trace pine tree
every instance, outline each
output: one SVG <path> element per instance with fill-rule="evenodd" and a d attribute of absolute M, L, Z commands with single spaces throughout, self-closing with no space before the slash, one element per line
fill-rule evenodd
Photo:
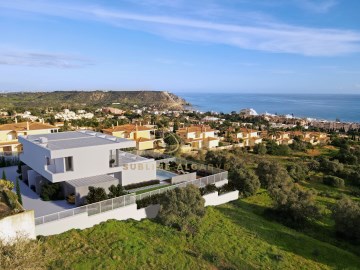
<path fill-rule="evenodd" d="M 2 175 L 2 179 L 7 180 L 6 178 L 6 174 L 4 169 Z"/>
<path fill-rule="evenodd" d="M 16 179 L 16 193 L 18 198 L 18 202 L 22 205 L 23 205 L 21 192 L 20 190 L 20 186 L 18 176 Z"/>

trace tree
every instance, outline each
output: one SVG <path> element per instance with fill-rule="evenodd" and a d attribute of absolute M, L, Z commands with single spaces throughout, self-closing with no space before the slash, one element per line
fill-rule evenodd
<path fill-rule="evenodd" d="M 307 220 L 314 219 L 318 217 L 320 212 L 318 207 L 315 202 L 315 194 L 311 191 L 301 189 L 298 185 L 293 183 L 292 181 L 287 180 L 275 185 L 270 186 L 268 190 L 270 196 L 273 200 L 275 205 L 275 210 L 278 214 L 277 217 L 281 219 L 284 223 L 293 226 L 300 227 L 304 225 Z"/>
<path fill-rule="evenodd" d="M 2 175 L 2 179 L 7 180 L 5 170 L 3 170 Z"/>
<path fill-rule="evenodd" d="M 287 168 L 288 173 L 292 179 L 296 182 L 304 181 L 306 178 L 308 174 L 307 166 L 304 164 L 292 163 L 294 164 L 289 165 Z"/>
<path fill-rule="evenodd" d="M 164 225 L 173 227 L 181 231 L 184 231 L 192 235 L 196 233 L 200 222 L 205 213 L 205 206 L 204 208 L 205 201 L 202 197 L 198 188 L 192 185 L 188 185 L 187 187 L 183 188 L 177 188 L 166 193 L 164 195 L 161 200 L 160 210 L 158 215 L 158 219 L 160 223 Z"/>
<path fill-rule="evenodd" d="M 229 178 L 235 187 L 237 189 L 246 197 L 256 194 L 256 193 L 260 187 L 260 182 L 258 177 L 252 170 L 244 169 L 246 168 L 241 168 L 230 173 Z"/>
<path fill-rule="evenodd" d="M 259 178 L 262 187 L 267 188 L 271 186 L 271 185 L 275 185 L 284 181 L 285 181 L 289 180 L 289 176 L 287 172 L 282 166 L 275 162 L 265 161 L 261 161 L 256 169 L 256 173 Z"/>
<path fill-rule="evenodd" d="M 340 200 L 336 204 L 333 209 L 333 217 L 335 221 L 335 226 L 336 232 L 340 235 L 345 238 L 360 241 L 360 204 L 354 201 L 347 197 L 345 197 Z"/>
<path fill-rule="evenodd" d="M 328 176 L 324 176 L 323 181 L 324 184 L 330 186 L 334 187 L 341 188 L 345 186 L 345 181 L 341 178 L 335 176 L 327 175 Z"/>
<path fill-rule="evenodd" d="M 91 186 L 87 189 L 89 189 L 88 195 L 86 197 L 86 202 L 89 204 L 101 201 L 108 199 L 108 197 L 106 193 L 104 188 L 98 187 L 99 188 Z"/>
<path fill-rule="evenodd" d="M 22 205 L 23 205 L 21 192 L 20 187 L 19 180 L 17 176 L 16 181 L 16 193 L 18 198 L 18 202 Z"/>
<path fill-rule="evenodd" d="M 255 145 L 253 151 L 254 149 L 254 153 L 261 155 L 265 155 L 267 153 L 267 149 L 265 144 L 261 143 L 259 144 L 257 144 Z"/>
<path fill-rule="evenodd" d="M 108 198 L 113 198 L 121 196 L 128 194 L 127 193 L 122 186 L 123 185 L 118 184 L 117 186 L 113 185 L 112 184 L 109 188 L 109 192 L 110 191 L 108 195 Z"/>

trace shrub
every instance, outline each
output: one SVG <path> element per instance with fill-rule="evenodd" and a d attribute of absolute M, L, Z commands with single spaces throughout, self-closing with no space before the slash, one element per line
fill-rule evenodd
<path fill-rule="evenodd" d="M 340 188 L 345 186 L 345 184 L 344 180 L 338 177 L 333 176 L 329 175 L 323 178 L 323 183 L 326 185 L 334 187 Z"/>
<path fill-rule="evenodd" d="M 267 149 L 265 144 L 263 143 L 259 143 L 261 144 L 256 144 L 254 147 L 253 152 L 254 150 L 254 153 L 261 155 L 265 155 L 267 153 Z"/>
<path fill-rule="evenodd" d="M 11 243 L 6 243 L 0 240 L 0 269 L 47 269 L 47 263 L 55 258 L 55 253 L 48 249 L 44 249 L 41 242 L 36 240 L 29 240 L 25 237 L 19 236 Z"/>
<path fill-rule="evenodd" d="M 192 235 L 196 233 L 200 222 L 205 213 L 205 206 L 204 208 L 205 201 L 202 197 L 198 188 L 192 185 L 189 185 L 184 188 L 177 188 L 166 193 L 164 195 L 161 199 L 161 203 L 160 210 L 158 215 L 158 219 L 160 223 L 164 225 L 173 227 L 181 231 L 185 231 L 187 233 Z"/>
<path fill-rule="evenodd" d="M 218 190 L 216 186 L 213 184 L 209 184 L 204 187 L 199 189 L 202 196 L 204 195 L 213 193 L 217 191 Z"/>
<path fill-rule="evenodd" d="M 45 201 L 54 200 L 63 200 L 64 198 L 61 185 L 60 183 L 46 183 L 42 185 L 40 193 L 40 197 Z"/>
<path fill-rule="evenodd" d="M 298 182 L 302 181 L 306 179 L 308 174 L 307 166 L 304 164 L 300 164 L 294 163 L 288 166 L 287 165 L 287 169 L 288 173 L 292 179 L 296 182 Z"/>
<path fill-rule="evenodd" d="M 149 196 L 140 200 L 138 200 L 136 201 L 138 209 L 146 207 L 150 205 L 160 204 L 161 203 L 161 199 L 164 194 L 154 194 L 156 195 Z"/>
<path fill-rule="evenodd" d="M 124 189 L 128 190 L 137 188 L 144 187 L 152 185 L 159 184 L 160 182 L 160 180 L 152 180 L 150 181 L 142 182 L 138 183 L 130 184 L 123 187 Z"/>
<path fill-rule="evenodd" d="M 18 198 L 16 194 L 9 190 L 3 190 L 2 192 L 2 196 L 3 196 L 6 202 L 6 203 L 11 210 L 16 213 L 19 212 L 23 211 L 23 209 L 19 202 L 18 203 Z"/>
<path fill-rule="evenodd" d="M 256 193 L 260 187 L 260 182 L 258 176 L 251 170 L 243 168 L 233 171 L 229 174 L 229 178 L 236 189 L 237 189 L 246 197 L 256 194 Z"/>
<path fill-rule="evenodd" d="M 236 189 L 232 182 L 227 183 L 229 184 L 224 184 L 224 185 L 218 188 L 218 193 L 219 195 L 234 191 L 236 190 Z"/>
<path fill-rule="evenodd" d="M 0 190 L 5 189 L 3 188 L 10 190 L 12 190 L 14 188 L 14 184 L 10 181 L 4 179 L 0 179 Z"/>
<path fill-rule="evenodd" d="M 74 193 L 72 193 L 66 196 L 66 201 L 70 204 L 75 204 L 75 201 L 76 197 Z"/>
<path fill-rule="evenodd" d="M 289 180 L 286 180 L 276 185 L 272 185 L 269 189 L 269 196 L 273 199 L 275 204 L 276 218 L 278 218 L 287 225 L 298 227 L 305 225 L 306 221 L 310 219 L 314 219 L 318 217 L 320 212 L 315 202 L 315 195 L 312 191 L 308 190 L 303 190 L 296 184 Z"/>
<path fill-rule="evenodd" d="M 88 195 L 86 197 L 86 203 L 90 204 L 93 203 L 94 203 L 108 199 L 108 197 L 106 193 L 104 188 L 99 187 L 95 187 L 91 186 L 87 189 L 89 189 Z"/>
<path fill-rule="evenodd" d="M 256 168 L 256 173 L 258 176 L 262 187 L 267 188 L 272 185 L 276 185 L 278 183 L 289 180 L 290 178 L 286 170 L 279 164 L 275 162 L 265 161 L 263 161 L 258 164 L 257 170 Z"/>
<path fill-rule="evenodd" d="M 349 198 L 346 197 L 337 202 L 337 203 L 333 209 L 333 215 L 335 222 L 335 227 L 337 234 L 347 239 L 358 241 L 360 240 L 360 207 L 359 203 L 355 202 Z"/>
<path fill-rule="evenodd" d="M 128 194 L 127 193 L 122 186 L 123 185 L 118 184 L 117 186 L 113 185 L 112 184 L 109 188 L 109 192 L 110 191 L 108 195 L 108 198 L 113 198 L 121 196 Z"/>

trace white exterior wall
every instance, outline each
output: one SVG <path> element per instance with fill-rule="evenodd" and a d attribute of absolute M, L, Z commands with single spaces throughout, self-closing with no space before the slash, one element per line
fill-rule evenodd
<path fill-rule="evenodd" d="M 101 145 L 68 149 L 50 150 L 46 148 L 28 141 L 24 139 L 20 138 L 22 145 L 23 143 L 24 152 L 21 156 L 22 161 L 51 182 L 57 182 L 68 181 L 81 178 L 107 174 L 113 174 L 122 171 L 122 167 L 110 167 L 109 164 L 110 150 L 114 150 L 120 145 Z M 73 157 L 73 171 L 64 172 L 65 168 L 64 159 L 66 157 Z M 145 177 L 146 173 L 140 172 L 138 174 L 142 181 L 150 180 L 149 177 L 153 178 L 157 171 L 147 172 L 149 176 L 148 178 Z M 54 165 L 49 165 L 49 170 L 47 170 L 46 157 L 53 159 L 55 159 Z M 146 162 L 154 162 L 154 160 L 144 161 Z M 55 169 L 57 173 L 52 173 Z M 131 146 L 132 141 L 129 141 Z M 142 160 L 140 163 L 144 163 Z"/>
<path fill-rule="evenodd" d="M 30 210 L 3 218 L 0 221 L 0 237 L 4 242 L 9 243 L 17 237 L 23 237 L 31 239 L 36 239 L 35 230 L 34 211 Z"/>
<path fill-rule="evenodd" d="M 156 161 L 154 160 L 150 160 L 132 164 L 128 164 L 124 166 L 122 171 L 121 182 L 122 186 L 125 186 L 130 184 L 143 182 L 156 179 Z"/>

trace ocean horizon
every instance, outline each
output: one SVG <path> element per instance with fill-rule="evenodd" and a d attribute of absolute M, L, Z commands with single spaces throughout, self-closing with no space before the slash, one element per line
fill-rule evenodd
<path fill-rule="evenodd" d="M 360 122 L 360 94 L 282 94 L 240 93 L 207 93 L 173 92 L 190 103 L 192 108 L 205 112 L 209 111 L 229 113 L 233 111 L 239 112 L 241 109 L 250 108 L 254 109 L 258 113 L 268 113 L 282 115 L 293 115 L 296 117 L 302 117 L 313 118 L 321 120 L 335 121 L 337 119 L 344 122 Z"/>

